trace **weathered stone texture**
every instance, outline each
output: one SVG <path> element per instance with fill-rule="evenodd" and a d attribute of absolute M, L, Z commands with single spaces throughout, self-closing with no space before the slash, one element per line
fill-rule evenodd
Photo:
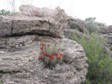
<path fill-rule="evenodd" d="M 32 14 L 28 14 L 26 13 L 32 11 L 26 11 L 24 15 L 24 11 L 23 9 L 21 14 L 21 12 L 8 16 L 1 16 L 0 19 L 0 83 L 7 84 L 80 84 L 85 81 L 86 77 L 88 64 L 86 63 L 87 59 L 87 58 L 83 49 L 81 45 L 72 40 L 64 38 L 67 36 L 64 37 L 65 28 L 69 34 L 71 32 L 68 32 L 67 28 L 72 26 L 67 22 L 70 17 L 66 15 L 66 14 L 62 9 L 58 8 L 57 9 L 57 14 L 40 17 L 36 15 Z M 63 58 L 63 62 L 62 64 L 58 64 L 52 69 L 45 67 L 43 63 L 38 59 L 40 51 L 40 45 L 39 47 L 40 41 L 48 42 L 51 41 L 59 41 L 59 43 L 62 47 L 63 53 L 64 53 Z M 48 14 L 52 14 L 50 13 L 48 12 Z M 80 34 L 79 32 L 76 34 Z M 68 36 L 70 36 L 66 34 L 68 33 L 65 34 Z M 35 11 L 31 10 L 33 11 L 32 13 Z M 51 10 L 50 8 L 49 11 Z"/>
<path fill-rule="evenodd" d="M 1 16 L 0 17 L 2 17 L 0 20 L 0 36 L 7 35 L 11 35 L 11 33 L 12 21 L 8 19 Z"/>
<path fill-rule="evenodd" d="M 74 41 L 67 39 L 56 39 L 52 38 L 55 40 L 60 40 L 60 46 L 61 44 L 63 49 L 64 55 L 64 61 L 61 65 L 57 64 L 52 70 L 48 68 L 45 68 L 43 63 L 38 60 L 39 52 L 39 43 L 38 38 L 36 42 L 32 40 L 36 37 L 34 36 L 23 36 L 21 37 L 10 37 L 5 40 L 6 42 L 5 46 L 7 46 L 0 49 L 0 75 L 1 75 L 0 79 L 3 83 L 4 84 L 10 84 L 8 83 L 15 84 L 34 84 L 32 83 L 39 84 L 79 84 L 84 81 L 85 81 L 85 77 L 87 73 L 87 68 L 88 66 L 86 62 L 87 58 L 86 59 L 85 53 L 82 47 Z M 53 40 L 51 39 L 47 39 L 48 41 Z M 46 38 L 45 36 L 44 41 Z M 2 37 L 1 41 L 3 39 Z M 3 43 L 2 41 L 1 45 Z"/>

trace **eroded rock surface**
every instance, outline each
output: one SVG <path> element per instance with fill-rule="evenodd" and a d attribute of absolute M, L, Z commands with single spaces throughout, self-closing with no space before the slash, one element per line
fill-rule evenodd
<path fill-rule="evenodd" d="M 4 36 L 18 34 L 32 33 L 30 34 L 35 33 L 40 34 L 42 33 L 43 35 L 47 35 L 55 37 L 63 37 L 63 28 L 65 27 L 66 23 L 65 24 L 61 24 L 60 22 L 54 20 L 53 18 L 53 21 L 51 17 L 51 19 L 45 18 L 41 18 L 34 16 L 35 17 L 31 17 L 23 15 L 24 16 L 4 16 L 2 20 L 0 22 L 0 36 Z"/>
<path fill-rule="evenodd" d="M 46 16 L 42 17 L 36 16 L 32 14 L 30 16 L 26 11 L 26 15 L 22 13 L 20 13 L 25 11 L 23 9 L 21 12 L 8 16 L 1 16 L 0 21 L 0 83 L 7 84 L 80 84 L 85 81 L 86 77 L 88 64 L 86 63 L 87 59 L 87 58 L 83 49 L 81 45 L 69 39 L 64 38 L 64 32 L 70 25 L 68 24 L 68 20 L 69 16 L 66 15 L 63 10 L 59 9 L 57 9 L 58 13 L 55 15 L 47 17 Z M 51 69 L 47 67 L 38 59 L 40 51 L 39 47 L 41 47 L 39 45 L 41 41 L 47 42 L 52 41 L 59 41 L 59 43 L 62 47 L 63 53 L 64 53 L 63 57 L 64 59 L 62 64 L 58 64 L 53 68 Z"/>
<path fill-rule="evenodd" d="M 0 41 L 0 46 L 2 46 L 1 48 L 0 49 L 0 79 L 3 84 L 79 84 L 84 81 L 85 81 L 85 77 L 87 73 L 87 66 L 88 66 L 86 62 L 87 58 L 86 59 L 85 53 L 82 47 L 74 41 L 67 39 L 64 38 L 64 39 L 51 38 L 51 37 L 47 39 L 47 37 L 42 37 L 41 39 L 37 39 L 37 37 L 38 36 L 32 36 L 32 35 L 30 36 L 11 37 L 5 38 L 1 38 Z M 60 46 L 61 44 L 63 49 L 64 55 L 64 61 L 61 65 L 57 64 L 56 67 L 51 70 L 52 69 L 46 68 L 45 68 L 43 63 L 38 60 L 39 52 L 39 41 L 41 40 L 45 40 L 43 41 L 47 42 L 47 40 L 60 40 Z M 35 37 L 36 39 L 34 42 Z M 1 45 L 5 45 L 3 46 Z"/>

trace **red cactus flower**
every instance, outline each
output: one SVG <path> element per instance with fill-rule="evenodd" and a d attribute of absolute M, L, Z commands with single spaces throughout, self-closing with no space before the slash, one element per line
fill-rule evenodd
<path fill-rule="evenodd" d="M 61 58 L 63 54 L 61 54 L 57 56 L 57 59 L 60 59 Z"/>
<path fill-rule="evenodd" d="M 42 54 L 48 57 L 50 57 L 50 55 L 45 52 L 42 52 Z"/>
<path fill-rule="evenodd" d="M 46 52 L 42 52 L 42 54 L 47 56 L 47 53 Z"/>
<path fill-rule="evenodd" d="M 49 55 L 50 57 L 54 59 L 54 55 L 50 54 Z"/>
<path fill-rule="evenodd" d="M 60 59 L 61 58 L 60 54 L 58 57 L 57 55 L 57 59 Z"/>
<path fill-rule="evenodd" d="M 53 58 L 49 58 L 49 61 L 52 61 Z"/>
<path fill-rule="evenodd" d="M 50 42 L 46 44 L 44 43 L 46 42 L 40 42 L 40 54 L 39 59 L 40 59 L 46 63 L 47 62 L 48 63 L 52 63 L 50 64 L 55 63 L 57 63 L 62 61 L 61 58 L 62 60 L 62 56 L 63 54 L 57 43 Z M 55 50 L 52 50 L 53 49 Z M 61 52 L 61 53 L 60 54 L 60 52 Z"/>
<path fill-rule="evenodd" d="M 51 58 L 54 59 L 54 58 L 53 54 Z"/>

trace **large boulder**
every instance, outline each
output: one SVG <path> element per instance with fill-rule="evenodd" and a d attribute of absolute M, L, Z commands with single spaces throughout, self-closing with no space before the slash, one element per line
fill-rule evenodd
<path fill-rule="evenodd" d="M 59 7 L 55 9 L 41 8 L 36 7 L 29 5 L 24 5 L 20 6 L 20 8 L 21 12 L 15 13 L 9 16 L 0 16 L 1 17 L 0 20 L 0 36 L 4 36 L 17 34 L 21 35 L 19 34 L 24 34 L 28 33 L 30 34 L 34 33 L 38 34 L 47 35 L 55 37 L 63 37 L 64 34 L 63 33 L 64 29 L 66 28 L 68 24 L 67 25 L 67 21 L 69 17 L 64 11 L 65 10 L 60 9 Z M 43 16 L 42 13 L 41 12 L 45 13 L 44 14 Z M 41 18 L 40 16 L 41 15 L 42 15 Z M 39 15 L 37 14 L 41 14 L 40 15 Z M 37 15 L 35 15 L 36 13 Z"/>
<path fill-rule="evenodd" d="M 60 39 L 49 37 L 41 37 L 33 35 L 29 36 L 29 35 L 25 36 L 15 37 L 1 38 L 0 41 L 0 46 L 3 45 L 1 49 L 0 47 L 0 81 L 4 84 L 43 84 L 80 84 L 80 83 L 85 81 L 86 76 L 87 72 L 87 68 L 88 66 L 86 62 L 87 58 L 83 49 L 82 46 L 74 41 L 68 39 L 62 38 L 64 39 Z M 64 60 L 62 64 L 58 64 L 52 69 L 46 68 L 43 63 L 38 60 L 40 50 L 39 47 L 39 41 L 43 41 L 46 42 L 54 40 L 55 41 L 59 40 L 60 45 L 62 45 L 64 55 L 63 56 Z"/>
<path fill-rule="evenodd" d="M 64 38 L 64 32 L 69 26 L 68 22 L 69 16 L 67 16 L 65 12 L 61 9 L 57 8 L 58 13 L 52 16 L 50 15 L 39 17 L 41 16 L 31 14 L 27 14 L 31 11 L 26 11 L 20 8 L 21 12 L 13 14 L 9 16 L 1 16 L 0 21 L 0 83 L 7 84 L 80 84 L 85 81 L 86 77 L 88 64 L 86 63 L 87 59 L 84 50 L 81 45 L 74 41 L 69 39 Z M 47 67 L 45 67 L 43 63 L 38 59 L 40 51 L 40 42 L 44 42 L 43 41 L 47 43 L 51 41 L 59 41 L 59 43 L 62 47 L 63 55 L 63 60 L 62 64 L 56 64 L 56 66 L 51 69 Z M 36 7 L 33 7 L 32 10 L 34 12 Z M 51 10 L 50 8 L 49 11 Z"/>
<path fill-rule="evenodd" d="M 19 16 L 4 16 L 2 20 L 0 22 L 0 31 L 1 29 L 0 34 L 0 36 L 4 36 L 16 34 L 20 34 L 31 33 L 36 33 L 46 35 L 57 37 L 63 37 L 63 30 L 65 27 L 66 23 L 63 23 L 63 24 L 59 22 L 54 20 L 54 19 L 51 18 L 49 19 L 45 17 L 46 18 L 40 18 L 35 16 L 33 17 L 34 16 L 31 17 L 23 15 Z"/>

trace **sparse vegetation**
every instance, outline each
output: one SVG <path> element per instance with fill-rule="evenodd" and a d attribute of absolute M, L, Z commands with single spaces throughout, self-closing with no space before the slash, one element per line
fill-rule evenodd
<path fill-rule="evenodd" d="M 45 43 L 41 42 L 40 47 L 40 54 L 39 59 L 45 63 L 48 67 L 52 67 L 56 65 L 54 64 L 61 63 L 63 59 L 63 54 L 61 49 L 59 45 L 56 43 L 50 42 L 52 43 Z"/>
<path fill-rule="evenodd" d="M 78 43 L 82 44 L 83 47 L 85 51 L 88 58 L 88 65 L 89 63 L 88 73 L 86 78 L 87 78 L 84 84 L 111 84 L 112 82 L 112 58 L 107 54 L 109 53 L 105 51 L 105 47 L 103 46 L 105 46 L 104 42 L 105 44 L 104 38 L 102 38 L 98 35 L 97 34 L 99 27 L 98 29 L 98 24 L 97 24 L 93 21 L 95 21 L 95 18 L 87 18 L 85 21 L 87 29 L 88 30 L 84 32 L 86 33 L 80 36 L 80 37 L 78 36 L 74 33 L 72 37 L 72 39 L 76 40 Z"/>
<path fill-rule="evenodd" d="M 109 56 L 108 55 L 105 50 L 104 47 L 104 39 L 100 37 L 96 34 L 92 34 L 94 33 L 90 34 L 89 33 L 89 37 L 88 41 L 85 37 L 85 34 L 83 34 L 80 38 L 78 37 L 74 34 L 73 33 L 72 39 L 76 40 L 78 43 L 82 44 L 83 47 L 85 51 L 88 58 L 88 65 L 89 63 L 88 73 L 86 78 L 87 78 L 84 84 L 111 84 L 112 82 L 112 58 Z"/>
<path fill-rule="evenodd" d="M 8 15 L 12 12 L 8 11 L 7 11 L 3 9 L 1 10 L 0 11 L 0 15 Z"/>
<path fill-rule="evenodd" d="M 99 29 L 99 27 L 95 21 L 96 18 L 86 18 L 85 22 L 86 24 L 87 31 L 84 32 L 91 34 L 92 33 L 97 33 Z"/>

